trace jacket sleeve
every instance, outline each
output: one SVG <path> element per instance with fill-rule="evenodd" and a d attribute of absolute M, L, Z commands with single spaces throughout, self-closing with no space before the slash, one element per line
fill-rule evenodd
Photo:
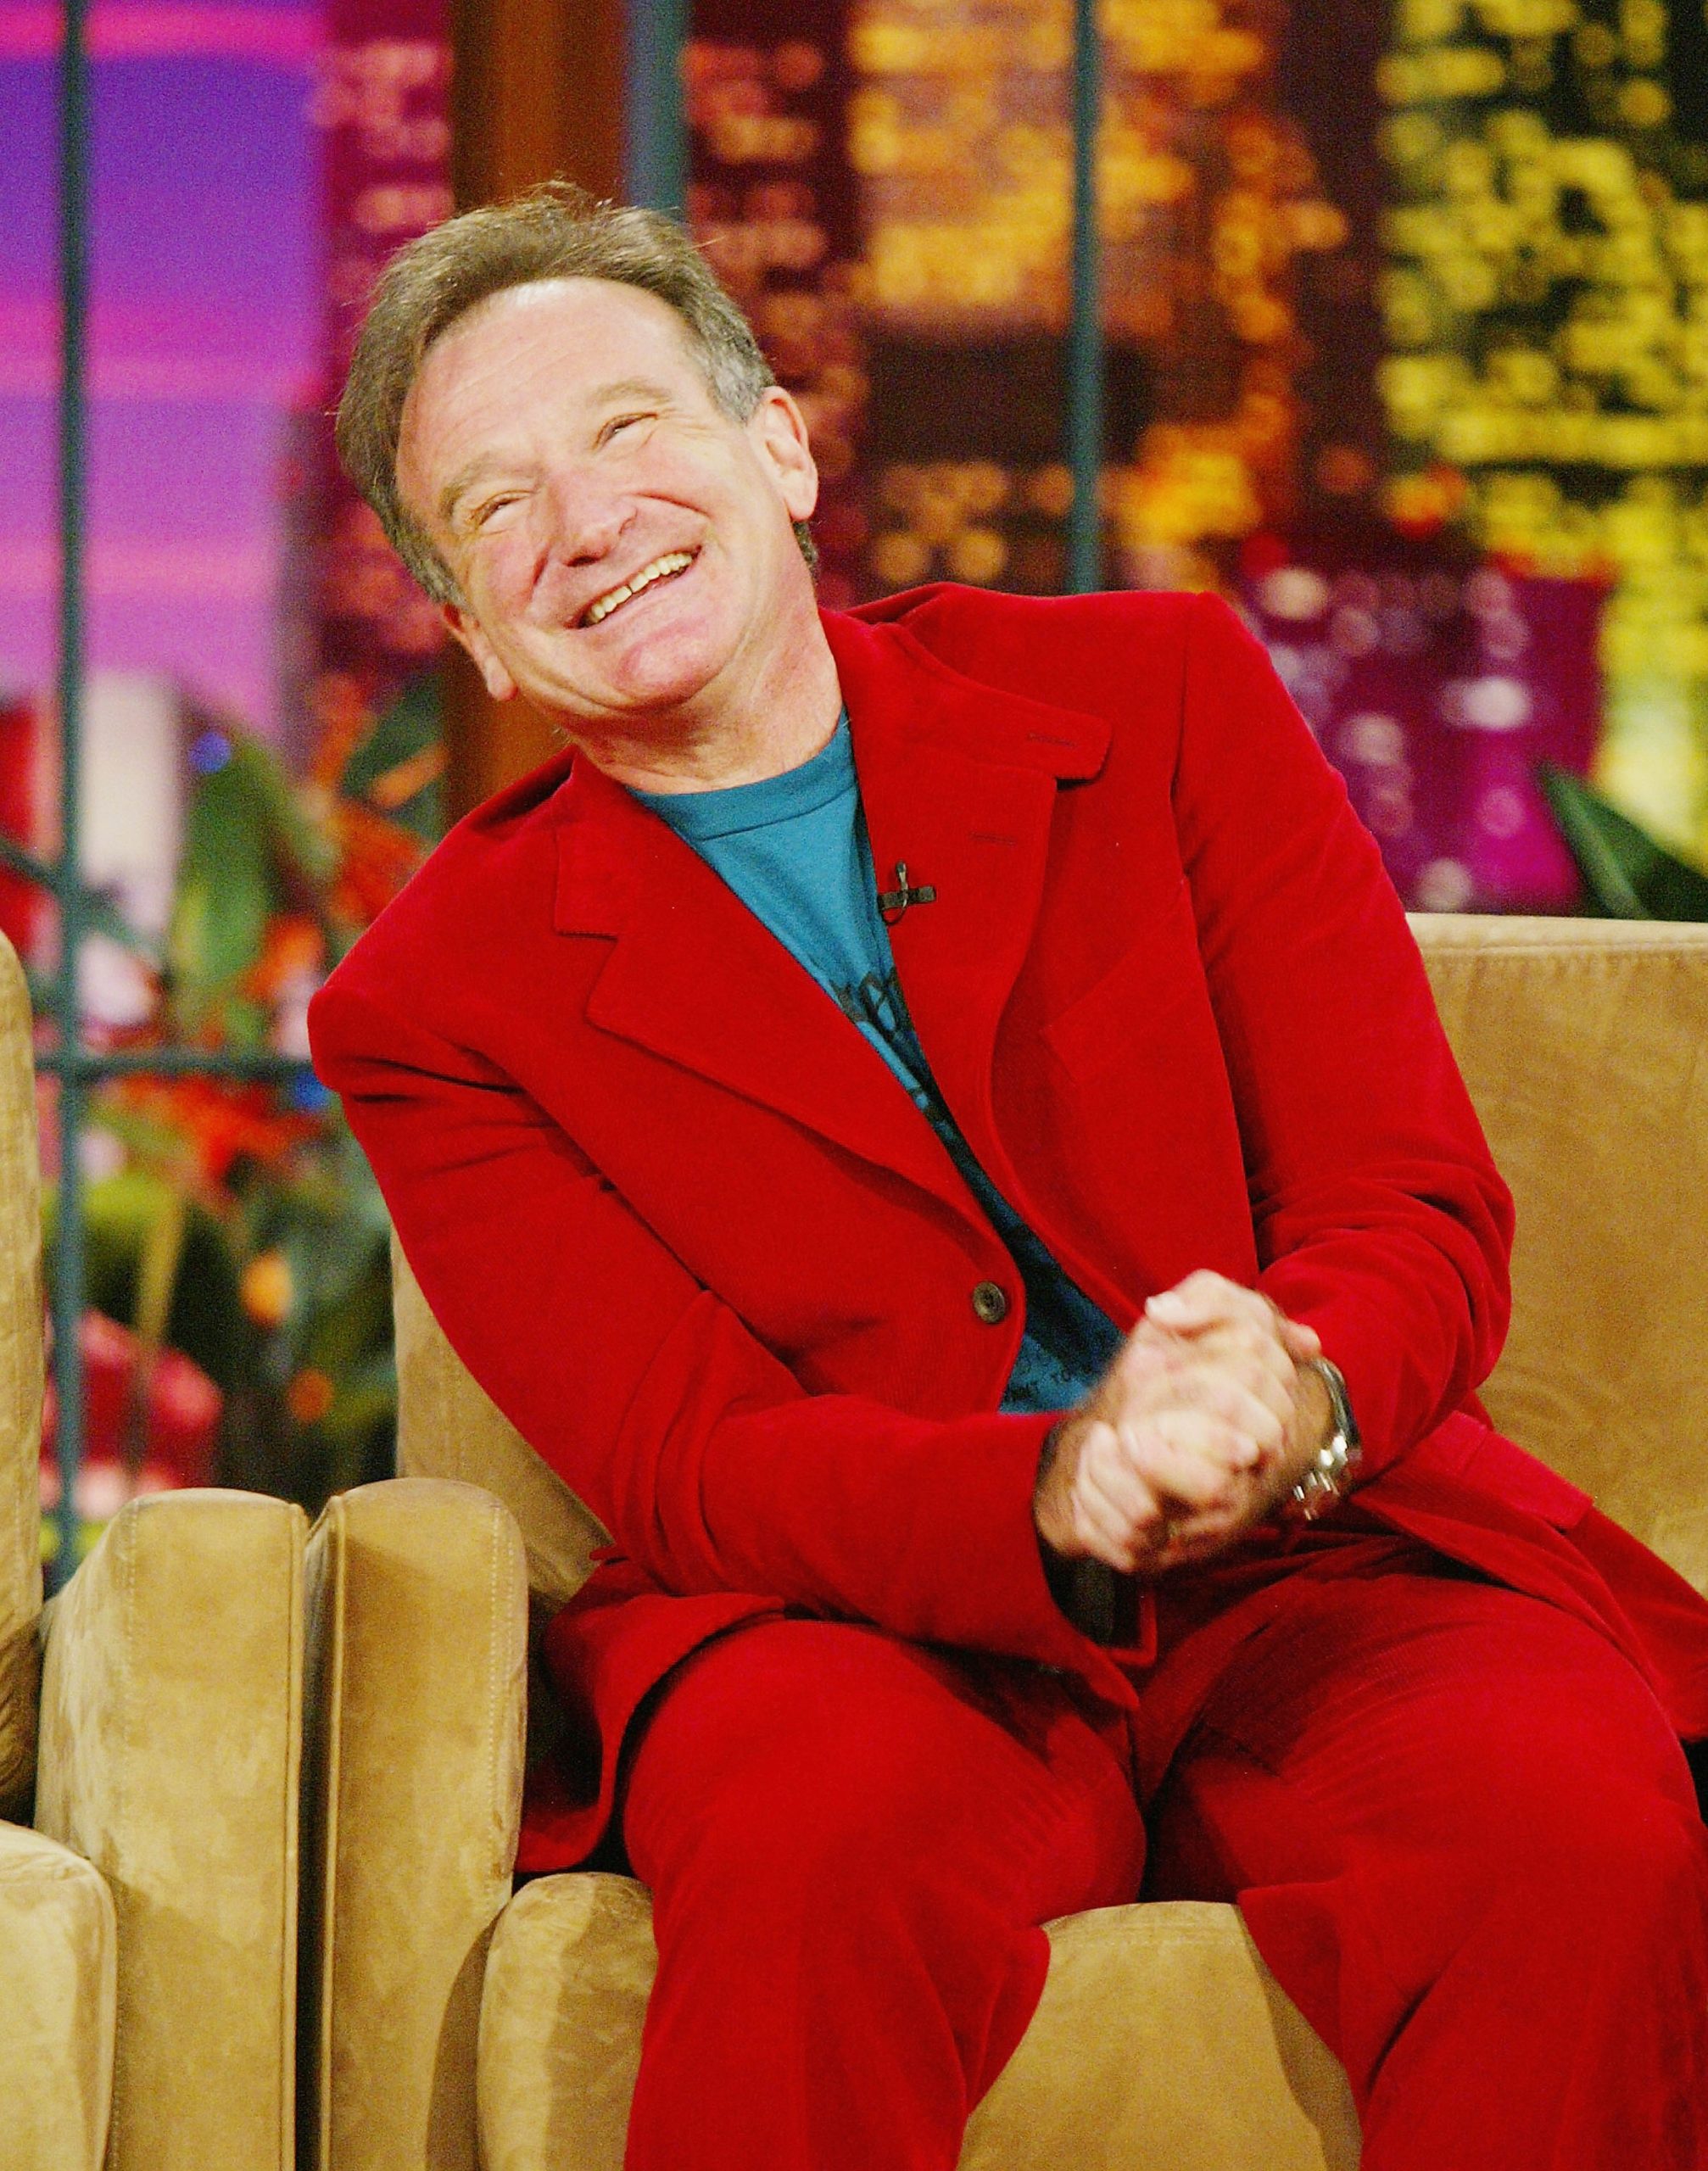
<path fill-rule="evenodd" d="M 371 1161 L 422 1292 L 459 1355 L 508 1418 L 611 1532 L 619 1549 L 666 1593 L 761 1593 L 821 1615 L 868 1621 L 907 1638 L 973 1648 L 1069 1668 L 1121 1702 L 1130 1695 L 1098 1649 L 1072 1627 L 1049 1596 L 1030 1512 L 1035 1471 L 1049 1418 L 985 1413 L 945 1423 L 841 1393 L 809 1395 L 720 1299 L 694 1281 L 556 1124 L 484 1057 L 443 1040 L 399 1001 L 354 984 L 348 964 L 315 1001 L 310 1020 L 315 1061 Z"/>
<path fill-rule="evenodd" d="M 1175 790 L 1175 817 L 1207 977 L 1236 1102 L 1263 1289 L 1289 1316 L 1310 1325 L 1346 1376 L 1372 1471 L 1404 1452 L 1465 1401 L 1499 1356 L 1508 1320 L 1511 1208 L 1439 1023 L 1420 955 L 1376 848 L 1261 648 L 1221 603 L 1208 597 L 1193 606 Z"/>

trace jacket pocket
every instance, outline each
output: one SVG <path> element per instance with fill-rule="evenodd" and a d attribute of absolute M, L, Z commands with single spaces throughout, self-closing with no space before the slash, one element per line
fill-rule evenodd
<path fill-rule="evenodd" d="M 1413 1448 L 1408 1460 L 1421 1467 L 1439 1470 L 1496 1496 L 1505 1504 L 1534 1515 L 1562 1532 L 1571 1530 L 1593 1504 L 1591 1496 L 1554 1471 L 1549 1466 L 1467 1412 L 1461 1411 L 1446 1420 Z"/>
<path fill-rule="evenodd" d="M 1161 1021 L 1202 990 L 1203 975 L 1188 888 L 1183 879 L 1173 899 L 1145 920 L 1133 943 L 1102 979 L 1043 1026 L 1045 1044 L 1069 1071 L 1081 1078 L 1095 1075 L 1150 1035 Z"/>

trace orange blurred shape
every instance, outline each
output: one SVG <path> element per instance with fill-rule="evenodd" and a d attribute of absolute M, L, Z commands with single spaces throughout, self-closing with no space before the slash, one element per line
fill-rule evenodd
<path fill-rule="evenodd" d="M 351 801 L 340 801 L 334 812 L 334 823 L 340 851 L 340 862 L 331 904 L 337 917 L 364 927 L 389 902 L 418 868 L 427 849 L 413 833 Z"/>
<path fill-rule="evenodd" d="M 282 1251 L 271 1250 L 256 1255 L 244 1268 L 240 1282 L 240 1298 L 245 1313 L 258 1324 L 268 1328 L 278 1326 L 289 1314 L 294 1293 L 290 1264 Z"/>
<path fill-rule="evenodd" d="M 331 1409 L 335 1396 L 334 1384 L 327 1374 L 313 1367 L 306 1367 L 293 1376 L 287 1391 L 287 1407 L 295 1423 L 306 1427 L 317 1423 Z"/>
<path fill-rule="evenodd" d="M 276 1165 L 299 1142 L 319 1135 L 321 1126 L 315 1118 L 278 1108 L 272 1089 L 264 1085 L 239 1085 L 212 1078 L 186 1077 L 178 1079 L 136 1078 L 125 1080 L 119 1091 L 126 1103 L 182 1133 L 193 1145 L 202 1175 L 215 1186 L 224 1183 L 233 1161 L 243 1156 L 268 1165 Z"/>
<path fill-rule="evenodd" d="M 261 1002 L 276 1002 L 283 988 L 304 975 L 317 974 L 324 962 L 325 940 L 318 924 L 307 915 L 282 914 L 276 916 L 267 928 L 261 956 L 244 977 L 245 991 Z"/>

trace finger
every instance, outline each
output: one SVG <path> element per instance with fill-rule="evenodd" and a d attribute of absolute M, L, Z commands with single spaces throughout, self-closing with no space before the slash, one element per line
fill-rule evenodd
<path fill-rule="evenodd" d="M 1145 1345 L 1147 1326 L 1163 1334 L 1202 1338 L 1250 1333 L 1283 1356 L 1291 1366 L 1321 1354 L 1320 1339 L 1311 1326 L 1291 1320 L 1269 1297 L 1207 1270 L 1199 1270 L 1174 1289 L 1158 1293 L 1147 1301 L 1142 1319 L 1128 1346 Z"/>
<path fill-rule="evenodd" d="M 1241 1445 L 1231 1466 L 1244 1471 L 1272 1461 L 1284 1451 L 1295 1405 L 1290 1381 L 1284 1385 L 1265 1371 L 1244 1379 L 1222 1373 L 1205 1383 L 1200 1395 L 1184 1401 L 1183 1406 L 1218 1421 Z"/>
<path fill-rule="evenodd" d="M 1210 1523 L 1200 1521 L 1173 1526 L 1167 1543 L 1155 1549 L 1138 1565 L 1147 1577 L 1157 1577 L 1216 1559 L 1242 1535 L 1247 1526 L 1242 1518 Z"/>
<path fill-rule="evenodd" d="M 1164 1567 L 1213 1556 L 1243 1535 L 1267 1513 L 1270 1504 L 1270 1487 L 1254 1476 L 1236 1479 L 1228 1501 L 1216 1508 L 1198 1511 L 1175 1510 L 1169 1514 L 1159 1533 L 1153 1557 Z"/>
<path fill-rule="evenodd" d="M 1220 1420 L 1200 1410 L 1167 1410 L 1138 1425 L 1118 1428 L 1122 1448 L 1135 1470 L 1169 1513 L 1217 1509 L 1229 1501 L 1236 1480 L 1254 1471 L 1259 1459 L 1255 1448 Z"/>
<path fill-rule="evenodd" d="M 1208 1408 L 1240 1423 L 1249 1404 L 1254 1402 L 1284 1424 L 1292 1413 L 1297 1397 L 1298 1367 L 1278 1343 L 1248 1328 L 1220 1329 L 1183 1346 L 1180 1359 L 1166 1375 L 1165 1397 L 1169 1402 Z"/>
<path fill-rule="evenodd" d="M 1267 1367 L 1253 1364 L 1242 1368 L 1209 1364 L 1184 1371 L 1170 1381 L 1164 1398 L 1140 1398 L 1136 1406 L 1116 1417 L 1117 1426 L 1171 1422 L 1176 1418 L 1192 1416 L 1214 1420 L 1203 1443 L 1204 1450 L 1231 1468 L 1242 1470 L 1274 1460 L 1283 1450 L 1296 1414 L 1295 1371 L 1289 1364 L 1284 1380 Z"/>
<path fill-rule="evenodd" d="M 1086 1532 L 1097 1535 L 1100 1557 L 1120 1556 L 1116 1565 L 1129 1566 L 1136 1551 L 1153 1544 L 1164 1519 L 1161 1502 L 1120 1453 L 1113 1434 L 1107 1434 L 1110 1452 L 1104 1455 L 1083 1456 L 1075 1474 L 1074 1506 Z"/>
<path fill-rule="evenodd" d="M 1224 1391 L 1253 1398 L 1284 1426 L 1290 1420 L 1298 1399 L 1299 1371 L 1297 1361 L 1271 1333 L 1248 1321 L 1209 1329 L 1202 1336 L 1178 1342 L 1176 1359 L 1164 1372 L 1132 1379 L 1142 1407 L 1158 1408 L 1164 1400 L 1211 1407 L 1236 1424 L 1243 1422 L 1242 1412 L 1217 1398 Z"/>
<path fill-rule="evenodd" d="M 1119 1350 L 1092 1398 L 1099 1409 L 1112 1402 L 1119 1405 L 1136 1394 L 1144 1394 L 1181 1367 L 1189 1346 L 1184 1338 L 1153 1326 L 1142 1318 Z"/>
<path fill-rule="evenodd" d="M 1130 1539 L 1123 1534 L 1119 1526 L 1095 1512 L 1086 1501 L 1076 1494 L 1072 1509 L 1072 1524 L 1075 1542 L 1082 1554 L 1120 1571 L 1130 1571 L 1136 1555 Z"/>
<path fill-rule="evenodd" d="M 1159 1507 L 1139 1521 L 1115 1506 L 1093 1485 L 1076 1488 L 1072 1505 L 1073 1524 L 1076 1540 L 1086 1553 L 1121 1571 L 1130 1571 L 1140 1559 L 1153 1548 L 1164 1521 Z"/>
<path fill-rule="evenodd" d="M 1154 1492 L 1124 1447 L 1118 1426 L 1100 1423 L 1090 1429 L 1075 1472 L 1075 1482 L 1098 1494 L 1118 1513 L 1136 1521 L 1160 1515 L 1161 1509 Z"/>
<path fill-rule="evenodd" d="M 1153 1295 L 1146 1303 L 1145 1317 L 1175 1332 L 1194 1332 L 1215 1323 L 1263 1311 L 1267 1301 L 1251 1290 L 1208 1270 L 1198 1270 L 1172 1288 Z"/>
<path fill-rule="evenodd" d="M 1250 1314 L 1243 1318 L 1218 1321 L 1191 1335 L 1173 1333 L 1141 1320 L 1098 1389 L 1101 1414 L 1112 1415 L 1119 1409 L 1152 1407 L 1183 1392 L 1195 1392 L 1192 1381 L 1226 1373 L 1280 1406 L 1290 1403 L 1296 1366 L 1266 1320 Z"/>

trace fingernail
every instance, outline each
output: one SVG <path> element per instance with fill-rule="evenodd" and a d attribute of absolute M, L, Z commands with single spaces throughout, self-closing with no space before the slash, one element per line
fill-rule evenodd
<path fill-rule="evenodd" d="M 1147 1315 L 1165 1320 L 1182 1319 L 1189 1315 L 1189 1309 L 1179 1295 L 1171 1291 L 1159 1293 L 1148 1299 L 1145 1308 Z"/>

